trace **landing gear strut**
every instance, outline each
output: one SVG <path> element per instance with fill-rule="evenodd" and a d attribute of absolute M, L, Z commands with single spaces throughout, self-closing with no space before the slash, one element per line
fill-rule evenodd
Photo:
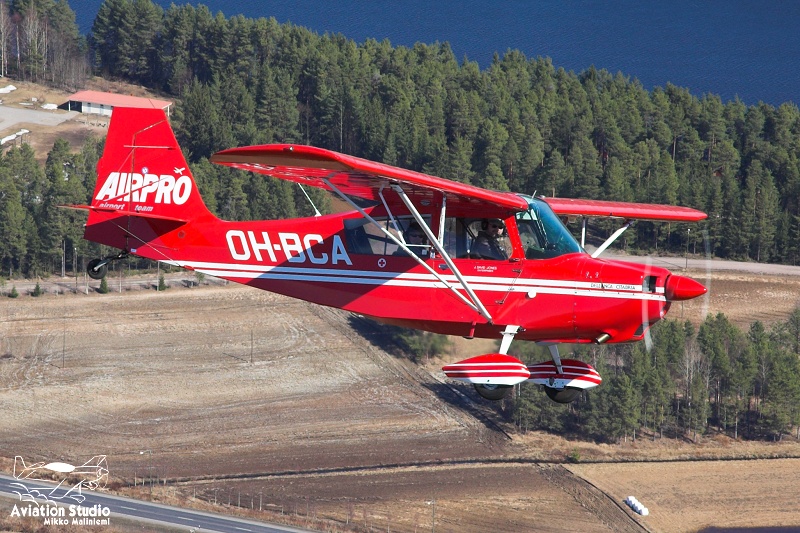
<path fill-rule="evenodd" d="M 107 256 L 101 259 L 97 258 L 90 261 L 87 265 L 87 275 L 94 280 L 100 280 L 106 275 L 108 268 L 108 264 L 113 261 L 119 260 L 127 257 L 128 253 L 129 252 L 123 251 L 114 256 Z"/>
<path fill-rule="evenodd" d="M 532 381 L 542 386 L 549 399 L 560 404 L 571 403 L 580 397 L 582 391 L 596 386 L 602 381 L 598 373 L 589 365 L 580 361 L 569 359 L 562 360 L 559 353 L 558 346 L 554 343 L 541 342 L 537 344 L 547 347 L 550 353 L 552 362 L 540 363 L 529 367 L 533 377 Z"/>
<path fill-rule="evenodd" d="M 474 387 L 479 395 L 485 399 L 492 401 L 497 401 L 506 397 L 512 389 L 512 385 L 479 384 L 475 382 Z M 501 354 L 506 355 L 514 337 L 521 327 L 518 326 L 508 325 L 504 331 L 499 352 Z"/>
<path fill-rule="evenodd" d="M 582 390 L 570 387 L 556 388 L 545 384 L 544 389 L 547 395 L 552 401 L 563 404 L 571 403 L 577 399 L 581 391 Z M 555 366 L 558 374 L 563 374 L 563 368 L 557 344 L 547 344 L 553 363 Z"/>

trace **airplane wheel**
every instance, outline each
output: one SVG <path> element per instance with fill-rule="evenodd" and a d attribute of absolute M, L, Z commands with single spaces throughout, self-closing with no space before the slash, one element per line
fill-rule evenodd
<path fill-rule="evenodd" d="M 556 389 L 549 387 L 545 387 L 545 391 L 548 397 L 555 402 L 565 404 L 570 403 L 577 399 L 581 392 L 581 389 L 568 387 L 561 389 Z"/>
<path fill-rule="evenodd" d="M 507 385 L 490 385 L 474 384 L 474 387 L 480 396 L 487 400 L 496 401 L 500 400 L 507 396 L 512 387 Z"/>
<path fill-rule="evenodd" d="M 93 279 L 98 280 L 102 279 L 106 275 L 108 268 L 108 263 L 100 259 L 94 259 L 88 263 L 87 268 L 87 273 L 89 277 Z"/>

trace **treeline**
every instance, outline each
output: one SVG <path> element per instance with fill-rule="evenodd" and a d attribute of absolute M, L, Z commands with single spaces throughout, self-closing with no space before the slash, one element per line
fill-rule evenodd
<path fill-rule="evenodd" d="M 689 323 L 667 320 L 652 328 L 652 345 L 642 342 L 634 344 L 578 347 L 581 358 L 596 366 L 604 380 L 603 384 L 567 406 L 552 403 L 539 388 L 523 385 L 518 396 L 508 402 L 506 411 L 522 431 L 536 429 L 572 433 L 581 437 L 614 442 L 646 435 L 650 438 L 684 438 L 696 441 L 699 435 L 717 431 L 733 438 L 778 439 L 794 432 L 800 438 L 800 309 L 796 308 L 786 322 L 777 323 L 768 331 L 761 322 L 754 322 L 746 334 L 732 324 L 724 314 L 709 315 L 697 330 Z M 530 363 L 550 359 L 546 350 L 528 346 Z M 526 348 L 521 342 L 515 349 Z"/>
<path fill-rule="evenodd" d="M 749 106 L 737 99 L 724 104 L 717 95 L 694 96 L 686 89 L 670 85 L 647 92 L 636 79 L 591 68 L 577 74 L 554 67 L 549 59 L 529 59 L 517 51 L 509 51 L 482 71 L 475 62 L 457 60 L 447 43 L 394 48 L 388 41 L 356 43 L 339 34 L 321 36 L 303 28 L 266 19 L 214 16 L 205 6 L 172 6 L 165 11 L 148 0 L 105 0 L 89 35 L 96 69 L 182 98 L 176 114 L 181 142 L 197 163 L 218 149 L 247 144 L 273 142 L 303 142 L 490 188 L 551 195 L 682 204 L 707 211 L 708 252 L 724 258 L 793 263 L 800 261 L 800 112 L 795 104 Z M 659 226 L 643 223 L 626 235 L 626 246 L 645 250 L 706 250 L 702 233 L 680 225 Z M 228 176 L 203 167 L 205 184 L 217 188 L 217 206 L 241 204 L 219 188 Z"/>
<path fill-rule="evenodd" d="M 9 76 L 21 80 L 45 84 L 73 91 L 82 86 L 91 72 L 86 56 L 86 41 L 81 37 L 76 23 L 75 14 L 66 0 L 0 0 L 0 78 Z"/>
<path fill-rule="evenodd" d="M 273 218 L 314 212 L 300 189 L 287 183 L 208 164 L 207 157 L 217 150 L 238 145 L 277 142 L 307 143 L 490 188 L 551 195 L 682 204 L 706 211 L 710 219 L 699 226 L 638 224 L 624 235 L 624 246 L 631 250 L 708 253 L 719 257 L 797 264 L 800 259 L 800 113 L 796 104 L 746 106 L 739 99 L 723 104 L 717 95 L 692 96 L 688 90 L 671 85 L 646 91 L 637 80 L 590 68 L 578 74 L 555 68 L 548 59 L 531 59 L 511 50 L 481 71 L 475 62 L 457 60 L 447 44 L 394 47 L 387 41 L 358 44 L 338 34 L 321 36 L 303 28 L 266 19 L 214 16 L 205 6 L 172 6 L 166 11 L 149 0 L 106 0 L 101 6 L 87 41 L 94 72 L 133 81 L 179 98 L 173 117 L 179 139 L 189 158 L 206 201 L 218 215 L 228 219 Z M 51 23 L 59 12 L 74 25 L 74 15 L 63 0 L 0 0 L 0 6 L 18 22 L 46 12 Z M 60 239 L 28 240 L 24 258 L 15 251 L 3 259 L 2 269 L 34 274 L 53 250 L 44 249 Z M 19 75 L 32 78 L 53 68 L 27 67 L 20 47 Z M 318 191 L 308 191 L 322 211 L 326 200 Z M 600 224 L 593 231 L 601 238 L 611 230 Z M 32 186 L 16 180 L 19 195 Z"/>
<path fill-rule="evenodd" d="M 63 265 L 68 271 L 82 271 L 87 253 L 98 254 L 98 247 L 82 239 L 86 213 L 55 207 L 59 205 L 86 204 L 96 179 L 96 166 L 103 145 L 97 140 L 89 140 L 79 153 L 72 153 L 67 141 L 59 138 L 48 155 L 44 168 L 37 162 L 33 149 L 26 144 L 10 149 L 0 156 L 0 254 L 0 276 L 11 278 L 20 275 L 31 277 L 60 273 Z"/>

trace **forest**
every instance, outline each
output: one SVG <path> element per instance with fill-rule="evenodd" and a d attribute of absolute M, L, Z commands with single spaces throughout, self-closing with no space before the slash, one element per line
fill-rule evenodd
<path fill-rule="evenodd" d="M 466 58 L 458 61 L 447 43 L 417 44 L 410 48 L 372 39 L 359 44 L 340 34 L 320 34 L 270 18 L 225 17 L 202 6 L 174 5 L 165 10 L 149 0 L 104 0 L 88 36 L 80 36 L 66 0 L 0 0 L 0 47 L 3 76 L 76 89 L 88 75 L 97 75 L 143 85 L 176 101 L 172 122 L 209 207 L 220 217 L 236 220 L 308 215 L 313 211 L 302 193 L 285 182 L 209 164 L 208 157 L 218 149 L 277 141 L 309 144 L 488 188 L 558 196 L 678 204 L 706 211 L 710 218 L 699 226 L 639 223 L 626 233 L 622 246 L 631 253 L 694 254 L 730 259 L 797 264 L 800 259 L 800 111 L 793 102 L 774 107 L 763 103 L 723 102 L 716 94 L 693 95 L 689 89 L 668 84 L 648 92 L 634 77 L 588 67 L 579 74 L 556 67 L 547 57 L 528 58 L 514 49 L 497 55 L 485 70 Z M 712 425 L 735 436 L 780 437 L 798 424 L 800 402 L 797 337 L 791 321 L 770 331 L 755 323 L 745 335 L 720 316 L 709 317 L 699 329 L 669 321 L 654 329 L 652 349 L 634 345 L 619 348 L 595 347 L 582 354 L 609 376 L 601 390 L 570 406 L 568 418 L 524 388 L 509 411 L 520 427 L 575 431 L 587 436 L 632 437 L 637 427 L 655 433 L 700 431 Z M 78 269 L 91 251 L 80 238 L 82 215 L 52 208 L 60 203 L 87 203 L 103 141 L 93 139 L 77 154 L 58 141 L 42 169 L 28 146 L 9 149 L 0 158 L 0 271 L 5 276 L 45 276 L 61 271 L 63 262 Z M 611 229 L 599 223 L 590 229 L 596 239 L 603 239 Z M 315 193 L 314 202 L 325 209 L 325 198 Z"/>
<path fill-rule="evenodd" d="M 786 434 L 800 437 L 800 308 L 796 308 L 786 320 L 767 329 L 761 322 L 753 322 L 746 334 L 731 324 L 724 314 L 708 315 L 696 331 L 690 322 L 664 320 L 652 328 L 650 341 L 631 344 L 574 347 L 579 357 L 596 367 L 604 379 L 603 384 L 567 407 L 549 402 L 544 392 L 534 387 L 521 386 L 517 395 L 503 411 L 521 430 L 540 429 L 608 442 L 641 438 L 677 438 L 697 442 L 700 436 L 709 433 L 722 433 L 734 438 L 781 440 Z M 518 343 L 515 350 L 528 348 L 527 359 L 531 362 L 547 360 L 546 349 Z"/>

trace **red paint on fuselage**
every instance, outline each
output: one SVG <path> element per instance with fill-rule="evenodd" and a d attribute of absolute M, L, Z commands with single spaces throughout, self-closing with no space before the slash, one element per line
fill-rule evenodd
<path fill-rule="evenodd" d="M 504 220 L 511 254 L 508 260 L 475 259 L 462 245 L 453 244 L 453 262 L 492 317 L 491 322 L 465 304 L 433 274 L 412 258 L 395 255 L 396 246 L 389 238 L 382 250 L 361 246 L 356 235 L 364 220 L 359 212 L 286 220 L 239 222 L 221 221 L 207 210 L 165 117 L 149 111 L 118 109 L 110 127 L 84 237 L 144 257 L 173 264 L 265 290 L 373 317 L 383 322 L 454 335 L 500 338 L 506 325 L 520 326 L 516 339 L 570 342 L 624 342 L 641 339 L 647 328 L 665 315 L 670 295 L 678 299 L 699 295 L 705 288 L 689 279 L 674 277 L 668 288 L 669 271 L 653 266 L 595 259 L 582 252 L 570 236 L 571 247 L 559 250 L 556 240 L 527 254 L 516 222 L 531 231 L 537 218 L 525 218 L 519 204 L 537 205 L 538 215 L 567 232 L 542 201 L 501 193 L 481 192 L 482 201 L 476 200 L 475 188 L 453 185 L 444 213 L 462 232 L 459 238 L 467 240 L 467 225 L 496 218 Z M 443 200 L 430 187 L 447 185 L 448 181 L 396 169 L 400 179 L 424 188 L 417 206 L 435 236 L 445 234 L 439 226 Z M 464 295 L 452 271 L 440 256 L 425 259 L 430 268 Z M 410 226 L 410 214 L 391 187 L 379 189 L 397 217 L 405 217 L 405 230 Z M 374 187 L 373 178 L 363 179 L 356 173 L 351 176 L 350 186 Z M 382 204 L 365 210 L 372 217 L 388 217 Z M 451 245 L 447 234 L 442 241 L 445 248 Z M 367 164 L 342 156 L 351 163 Z M 380 164 L 375 171 L 390 168 Z"/>

